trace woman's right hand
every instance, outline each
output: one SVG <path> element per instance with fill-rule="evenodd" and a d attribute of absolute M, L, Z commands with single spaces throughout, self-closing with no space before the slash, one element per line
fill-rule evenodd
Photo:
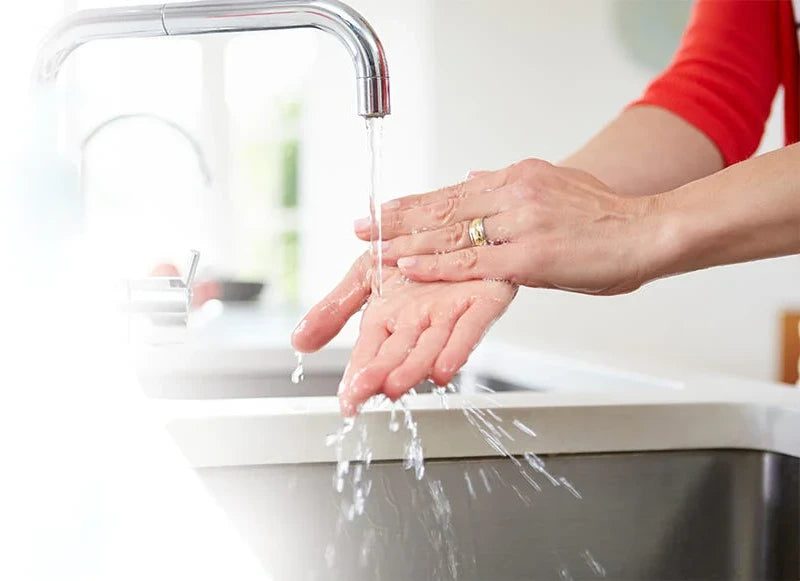
<path fill-rule="evenodd" d="M 533 287 L 555 288 L 591 294 L 618 294 L 632 291 L 660 275 L 660 257 L 668 255 L 670 239 L 656 219 L 657 197 L 633 197 L 618 194 L 586 172 L 552 165 L 542 160 L 529 159 L 498 171 L 477 173 L 462 184 L 425 194 L 401 198 L 383 205 L 383 234 L 385 262 L 397 265 L 405 277 L 420 282 L 495 279 Z M 471 244 L 468 225 L 474 218 L 483 218 L 489 245 L 476 247 Z M 356 222 L 356 234 L 365 241 L 370 239 L 370 222 L 363 219 Z"/>

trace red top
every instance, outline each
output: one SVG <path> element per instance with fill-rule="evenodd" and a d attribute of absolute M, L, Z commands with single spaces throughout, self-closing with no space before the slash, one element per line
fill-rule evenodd
<path fill-rule="evenodd" d="M 745 159 L 754 153 L 761 139 L 777 88 L 782 84 L 785 91 L 785 136 L 787 144 L 797 142 L 800 135 L 800 105 L 798 101 L 798 41 L 791 0 L 698 0 L 678 51 L 669 67 L 651 83 L 640 100 L 633 103 L 655 105 L 673 112 L 701 130 L 717 145 L 727 166 Z"/>

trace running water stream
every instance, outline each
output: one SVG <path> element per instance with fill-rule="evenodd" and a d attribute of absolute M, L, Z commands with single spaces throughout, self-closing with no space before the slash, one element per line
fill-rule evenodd
<path fill-rule="evenodd" d="M 368 152 L 370 172 L 369 199 L 371 227 L 370 246 L 372 261 L 371 284 L 373 298 L 382 296 L 382 279 L 383 270 L 382 259 L 382 214 L 381 183 L 381 158 L 383 134 L 382 118 L 375 117 L 366 119 L 366 126 L 368 138 Z"/>

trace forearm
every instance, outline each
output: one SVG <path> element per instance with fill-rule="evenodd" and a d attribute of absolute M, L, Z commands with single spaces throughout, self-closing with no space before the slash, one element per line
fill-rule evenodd
<path fill-rule="evenodd" d="M 629 195 L 646 195 L 667 191 L 716 172 L 723 167 L 722 157 L 713 142 L 703 133 L 673 113 L 657 107 L 647 106 L 636 106 L 625 111 L 583 147 L 560 164 L 588 172 L 607 184 L 612 190 Z"/>
<path fill-rule="evenodd" d="M 666 249 L 661 264 L 655 266 L 655 276 L 666 276 L 715 266 L 800 253 L 800 175 L 796 170 L 800 165 L 800 145 L 794 145 L 738 164 L 712 175 L 660 195 L 654 198 L 654 217 L 660 225 L 655 243 Z"/>

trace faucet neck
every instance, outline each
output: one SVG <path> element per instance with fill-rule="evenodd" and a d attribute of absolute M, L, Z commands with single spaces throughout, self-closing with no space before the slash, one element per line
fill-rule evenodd
<path fill-rule="evenodd" d="M 73 51 L 82 45 L 95 40 L 141 37 L 176 36 L 298 28 L 314 28 L 330 33 L 340 40 L 350 54 L 354 64 L 357 82 L 359 115 L 366 117 L 382 117 L 390 113 L 390 96 L 388 67 L 383 47 L 375 31 L 359 13 L 338 0 L 221 0 L 79 11 L 61 21 L 46 39 L 39 52 L 35 72 L 35 83 L 40 84 L 54 82 L 63 64 Z"/>

